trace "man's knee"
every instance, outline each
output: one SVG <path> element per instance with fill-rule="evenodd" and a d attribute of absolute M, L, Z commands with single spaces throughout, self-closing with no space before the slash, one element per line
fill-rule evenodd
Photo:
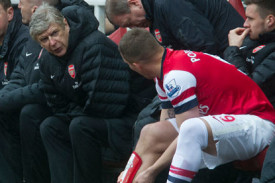
<path fill-rule="evenodd" d="M 40 127 L 40 131 L 42 139 L 45 140 L 43 139 L 48 139 L 50 137 L 54 134 L 54 130 L 55 122 L 54 117 L 50 117 L 46 118 L 41 124 Z"/>
<path fill-rule="evenodd" d="M 42 121 L 47 117 L 50 116 L 51 112 L 49 108 L 46 106 L 45 106 L 38 104 L 28 104 L 23 107 L 20 113 L 20 123 L 26 124 L 33 123 L 37 123 L 38 127 Z"/>
<path fill-rule="evenodd" d="M 23 107 L 20 113 L 20 130 L 22 131 L 23 129 L 27 129 L 31 126 L 38 126 L 39 128 L 39 124 L 35 124 L 37 120 L 34 117 L 39 115 L 36 110 L 37 105 L 27 105 Z"/>
<path fill-rule="evenodd" d="M 144 126 L 141 131 L 140 140 L 144 140 L 157 141 L 161 135 L 161 131 L 157 130 L 158 128 L 159 130 L 159 125 L 156 123 L 152 123 L 154 124 L 149 124 Z"/>
<path fill-rule="evenodd" d="M 33 108 L 33 105 L 25 105 L 22 109 L 20 115 L 20 117 L 24 116 L 29 115 L 30 111 L 34 111 L 32 110 L 36 108 Z"/>
<path fill-rule="evenodd" d="M 206 148 L 208 144 L 208 133 L 207 128 L 202 120 L 198 118 L 192 118 L 183 122 L 181 126 L 180 125 L 179 139 L 180 137 L 183 143 L 183 141 L 186 143 L 191 144 L 195 142 L 200 144 L 202 148 Z"/>
<path fill-rule="evenodd" d="M 82 129 L 83 127 L 81 118 L 74 118 L 71 122 L 69 127 L 69 131 L 70 135 L 72 138 L 75 137 L 79 136 L 82 132 Z"/>
<path fill-rule="evenodd" d="M 163 151 L 161 150 L 166 149 L 169 144 L 176 138 L 178 134 L 174 127 L 168 122 L 158 122 L 156 123 L 148 124 L 142 129 L 140 139 L 139 141 L 141 141 L 140 143 L 146 146 L 147 145 L 152 151 L 153 149 L 153 148 L 158 151 Z"/>

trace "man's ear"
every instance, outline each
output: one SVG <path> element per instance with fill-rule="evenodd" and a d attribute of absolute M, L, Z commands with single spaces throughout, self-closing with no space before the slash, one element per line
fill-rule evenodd
<path fill-rule="evenodd" d="M 35 12 L 38 7 L 39 6 L 34 5 L 31 9 L 32 14 Z"/>
<path fill-rule="evenodd" d="M 70 31 L 70 27 L 68 22 L 66 18 L 64 18 L 63 21 L 65 25 L 65 30 L 66 30 Z"/>
<path fill-rule="evenodd" d="M 10 22 L 13 18 L 14 14 L 14 10 L 13 7 L 9 7 L 7 10 L 8 21 Z"/>
<path fill-rule="evenodd" d="M 128 0 L 128 5 L 131 6 L 131 5 L 140 6 L 141 4 L 141 0 Z"/>
<path fill-rule="evenodd" d="M 270 14 L 270 16 L 269 14 L 266 18 L 268 28 L 274 29 L 275 27 L 275 16 Z"/>
<path fill-rule="evenodd" d="M 65 17 L 63 20 L 63 21 L 65 25 L 68 25 L 68 23 Z"/>
<path fill-rule="evenodd" d="M 142 67 L 140 63 L 138 62 L 133 62 L 132 64 L 135 68 L 139 68 L 140 69 Z"/>

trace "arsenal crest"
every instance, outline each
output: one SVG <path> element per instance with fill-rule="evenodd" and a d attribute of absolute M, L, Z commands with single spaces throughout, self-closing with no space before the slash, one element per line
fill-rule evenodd
<path fill-rule="evenodd" d="M 162 39 L 159 29 L 155 29 L 155 36 L 157 40 L 161 43 L 162 43 Z"/>
<path fill-rule="evenodd" d="M 76 74 L 74 65 L 72 64 L 68 66 L 68 72 L 70 76 L 74 79 L 75 79 Z"/>
<path fill-rule="evenodd" d="M 4 62 L 4 73 L 6 77 L 7 74 L 8 62 Z"/>
<path fill-rule="evenodd" d="M 253 49 L 253 53 L 255 53 L 259 51 L 263 48 L 265 47 L 265 45 L 261 45 Z"/>

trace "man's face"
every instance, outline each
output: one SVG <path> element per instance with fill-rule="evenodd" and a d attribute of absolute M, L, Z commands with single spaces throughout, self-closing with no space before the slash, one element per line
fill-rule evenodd
<path fill-rule="evenodd" d="M 13 11 L 12 7 L 8 8 L 6 11 L 0 3 L 0 45 L 1 45 L 4 39 L 4 37 L 6 33 L 8 26 L 9 22 L 12 20 L 13 16 Z"/>
<path fill-rule="evenodd" d="M 48 29 L 41 34 L 36 37 L 36 38 L 40 45 L 44 48 L 50 53 L 51 53 L 56 56 L 60 57 L 65 55 L 67 51 L 68 47 L 69 35 L 69 26 L 65 20 L 65 28 L 63 28 L 58 24 L 54 23 L 50 25 Z"/>
<path fill-rule="evenodd" d="M 113 23 L 121 27 L 130 27 L 128 28 L 137 27 L 149 27 L 151 23 L 150 22 L 150 21 L 145 18 L 145 11 L 142 7 L 132 4 L 131 6 L 130 4 L 130 9 L 131 13 L 122 15 L 116 16 L 113 17 Z"/>
<path fill-rule="evenodd" d="M 246 7 L 246 14 L 247 18 L 245 22 L 244 21 L 244 26 L 245 28 L 249 28 L 250 30 L 249 34 L 250 38 L 250 39 L 254 40 L 259 38 L 259 35 L 264 33 L 267 32 L 266 21 L 266 20 L 261 17 L 259 13 L 257 5 L 253 4 L 251 4 Z"/>
<path fill-rule="evenodd" d="M 21 10 L 22 18 L 22 23 L 28 25 L 31 19 L 31 17 L 33 13 L 34 4 L 30 1 L 32 0 L 20 0 L 19 5 L 18 3 L 18 8 L 22 9 Z"/>

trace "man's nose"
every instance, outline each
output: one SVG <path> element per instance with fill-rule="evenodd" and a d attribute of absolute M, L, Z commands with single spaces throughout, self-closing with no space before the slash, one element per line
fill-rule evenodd
<path fill-rule="evenodd" d="M 55 45 L 56 41 L 54 38 L 50 37 L 49 36 L 49 41 L 51 46 Z"/>
<path fill-rule="evenodd" d="M 247 23 L 247 19 L 246 19 L 243 25 L 243 27 L 248 28 L 249 26 L 248 21 Z"/>

